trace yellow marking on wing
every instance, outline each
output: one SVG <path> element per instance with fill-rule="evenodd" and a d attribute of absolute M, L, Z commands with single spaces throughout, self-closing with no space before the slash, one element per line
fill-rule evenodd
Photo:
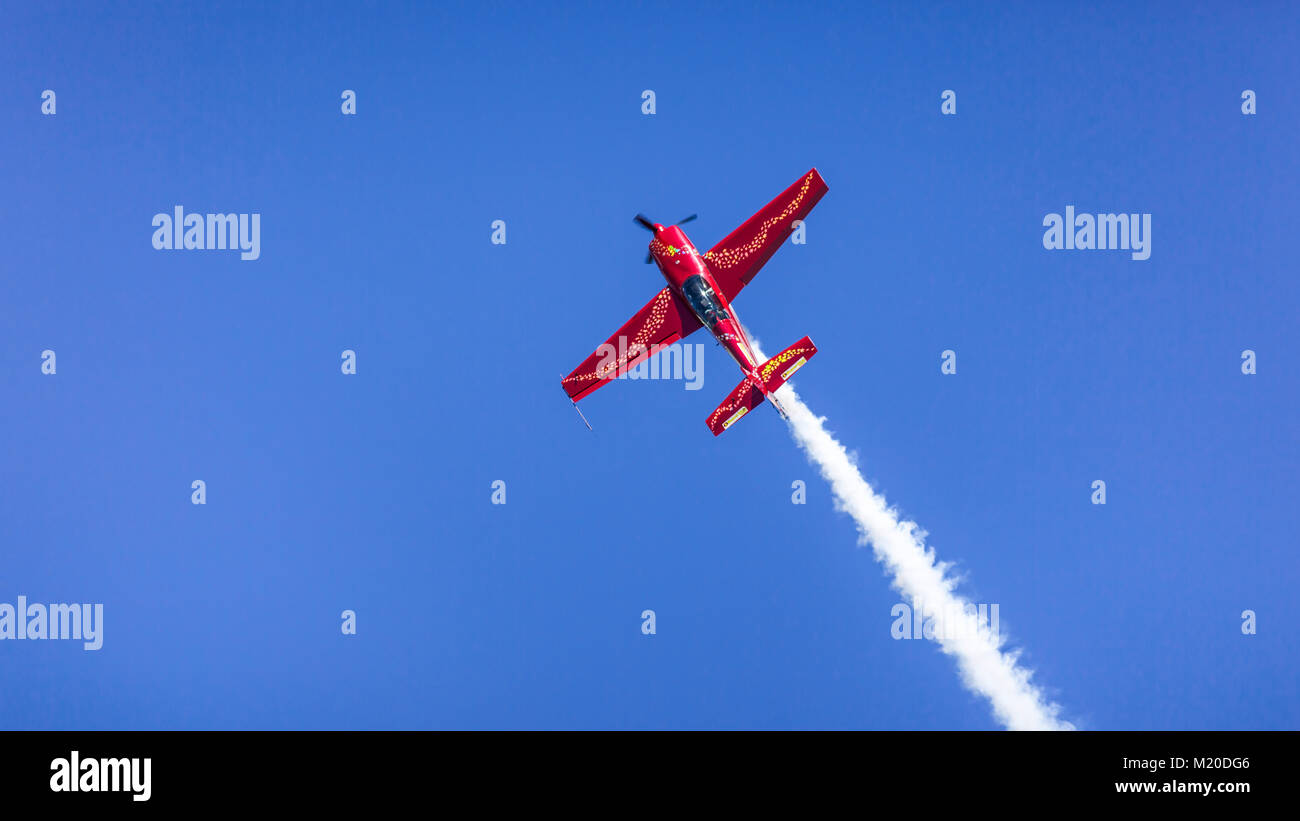
<path fill-rule="evenodd" d="M 766 244 L 768 234 L 771 228 L 783 222 L 795 213 L 809 190 L 814 172 L 810 172 L 804 180 L 797 196 L 778 214 L 764 221 L 755 237 L 748 243 L 735 249 L 715 249 L 702 256 L 722 268 L 731 268 L 743 261 Z"/>

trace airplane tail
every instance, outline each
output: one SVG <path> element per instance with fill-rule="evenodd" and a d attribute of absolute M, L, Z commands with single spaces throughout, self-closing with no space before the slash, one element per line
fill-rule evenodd
<path fill-rule="evenodd" d="M 766 398 L 784 419 L 787 415 L 773 394 L 816 353 L 817 349 L 808 336 L 800 340 L 760 365 L 754 376 L 746 376 L 708 418 L 706 422 L 716 437 L 750 411 L 762 404 Z"/>

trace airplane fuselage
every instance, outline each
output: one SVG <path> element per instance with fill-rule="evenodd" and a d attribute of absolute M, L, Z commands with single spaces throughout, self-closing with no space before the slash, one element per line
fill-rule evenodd
<path fill-rule="evenodd" d="M 717 284 L 707 264 L 698 251 L 678 226 L 664 226 L 655 224 L 655 236 L 648 247 L 661 272 L 674 292 L 689 306 L 696 316 L 739 365 L 742 371 L 762 390 L 762 383 L 757 371 L 759 364 L 744 333 L 736 313 Z"/>

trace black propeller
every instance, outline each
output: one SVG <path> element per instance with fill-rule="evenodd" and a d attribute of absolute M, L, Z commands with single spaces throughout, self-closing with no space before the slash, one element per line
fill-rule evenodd
<path fill-rule="evenodd" d="M 639 213 L 634 217 L 634 221 L 653 233 L 655 232 L 655 224 L 649 218 Z M 694 220 L 698 217 L 698 214 L 692 214 L 678 221 L 677 225 L 685 224 Z M 649 265 L 652 261 L 652 254 L 648 252 L 646 256 L 645 263 Z"/>

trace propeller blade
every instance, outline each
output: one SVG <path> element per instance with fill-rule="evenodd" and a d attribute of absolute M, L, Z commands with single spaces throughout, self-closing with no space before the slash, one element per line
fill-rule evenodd
<path fill-rule="evenodd" d="M 638 213 L 634 218 L 634 221 L 653 233 L 655 230 L 654 223 L 642 214 Z"/>
<path fill-rule="evenodd" d="M 651 264 L 652 262 L 652 254 L 648 251 L 645 260 L 645 264 Z"/>
<path fill-rule="evenodd" d="M 698 218 L 698 214 L 693 214 L 680 220 L 676 223 L 677 225 L 686 224 Z"/>

